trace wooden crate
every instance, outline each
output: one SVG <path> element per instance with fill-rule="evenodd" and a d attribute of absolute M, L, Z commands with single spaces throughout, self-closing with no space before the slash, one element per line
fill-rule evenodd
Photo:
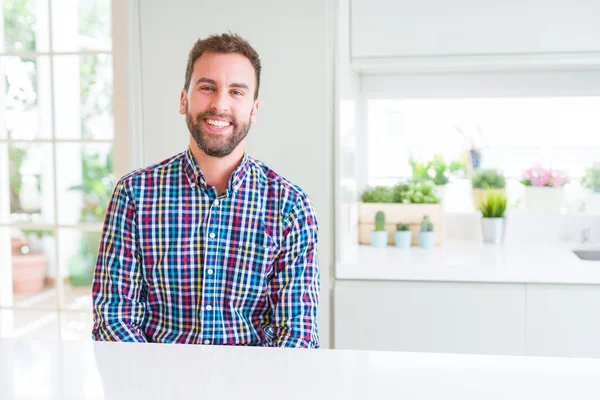
<path fill-rule="evenodd" d="M 442 245 L 444 240 L 444 216 L 443 209 L 441 204 L 409 204 L 387 203 L 359 203 L 359 244 L 371 244 L 370 238 L 370 234 L 375 228 L 375 216 L 378 211 L 384 211 L 386 223 L 385 228 L 389 232 L 388 239 L 388 244 L 394 244 L 394 233 L 396 230 L 396 224 L 401 223 L 407 224 L 413 233 L 412 240 L 412 245 L 418 245 L 418 234 L 423 216 L 428 215 L 434 226 L 434 231 L 436 231 L 436 245 Z"/>

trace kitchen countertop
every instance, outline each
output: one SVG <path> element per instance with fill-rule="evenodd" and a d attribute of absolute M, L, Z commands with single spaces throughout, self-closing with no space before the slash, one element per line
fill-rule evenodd
<path fill-rule="evenodd" d="M 186 398 L 241 399 L 345 399 L 459 399 L 463 400 L 478 399 L 600 399 L 600 360 L 501 356 L 416 353 L 229 347 L 219 346 L 38 341 L 0 339 L 0 396 L 3 400 L 40 399 L 182 399 Z"/>
<path fill-rule="evenodd" d="M 451 242 L 432 249 L 423 249 L 416 247 L 401 249 L 390 246 L 381 249 L 370 246 L 358 246 L 346 252 L 344 261 L 336 263 L 336 280 L 377 280 L 422 281 L 484 282 L 529 283 L 596 284 L 600 284 L 600 262 L 580 260 L 571 249 L 600 249 L 600 244 L 528 245 L 491 245 L 472 242 Z"/>

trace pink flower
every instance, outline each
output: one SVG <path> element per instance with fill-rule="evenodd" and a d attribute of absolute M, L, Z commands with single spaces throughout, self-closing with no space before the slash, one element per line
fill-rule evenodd
<path fill-rule="evenodd" d="M 552 173 L 552 186 L 556 187 L 560 187 L 570 182 L 570 180 L 566 173 L 562 171 L 554 170 Z"/>
<path fill-rule="evenodd" d="M 533 176 L 533 174 L 532 169 L 526 169 L 524 172 L 523 170 L 522 179 L 527 180 L 531 180 Z"/>
<path fill-rule="evenodd" d="M 545 176 L 536 177 L 531 179 L 531 184 L 534 186 L 547 186 L 550 180 L 549 176 L 543 175 Z"/>

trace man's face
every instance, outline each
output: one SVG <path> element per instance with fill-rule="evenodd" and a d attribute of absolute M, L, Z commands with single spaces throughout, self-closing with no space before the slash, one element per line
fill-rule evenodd
<path fill-rule="evenodd" d="M 247 58 L 239 54 L 228 54 L 204 53 L 195 61 L 188 91 L 182 90 L 180 104 L 180 113 L 186 115 L 186 121 L 191 135 L 201 150 L 209 156 L 222 158 L 233 152 L 244 140 L 249 130 L 251 124 L 255 124 L 259 101 L 254 99 L 256 80 L 254 68 Z"/>

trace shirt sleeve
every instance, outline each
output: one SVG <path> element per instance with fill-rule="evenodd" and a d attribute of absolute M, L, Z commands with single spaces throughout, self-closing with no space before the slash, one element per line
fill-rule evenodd
<path fill-rule="evenodd" d="M 320 287 L 320 276 L 317 251 L 318 237 L 318 225 L 316 215 L 308 198 L 304 196 L 295 206 L 288 217 L 283 233 L 284 237 L 280 251 L 274 266 L 275 273 L 268 286 L 268 290 L 272 311 L 272 323 L 274 335 L 274 346 L 281 347 L 319 348 L 319 343 L 317 321 L 317 311 Z"/>
<path fill-rule="evenodd" d="M 117 184 L 109 203 L 102 233 L 92 288 L 94 325 L 92 331 L 92 340 L 100 341 L 148 342 L 141 328 L 145 315 L 145 305 L 142 298 L 142 293 L 144 286 L 136 230 L 136 213 L 134 205 L 127 194 L 125 182 L 121 181 Z"/>

